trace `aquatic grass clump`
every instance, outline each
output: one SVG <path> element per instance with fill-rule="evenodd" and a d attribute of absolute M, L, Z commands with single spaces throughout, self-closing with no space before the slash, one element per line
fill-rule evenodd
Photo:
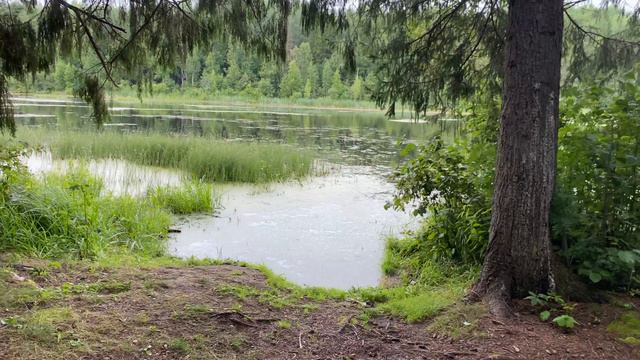
<path fill-rule="evenodd" d="M 153 204 L 162 208 L 167 209 L 174 214 L 184 215 L 185 214 L 211 212 L 218 206 L 218 201 L 214 198 L 213 187 L 210 183 L 196 182 L 192 182 L 179 187 L 157 187 L 150 190 L 147 195 Z"/>
<path fill-rule="evenodd" d="M 67 132 L 53 137 L 47 136 L 53 155 L 60 158 L 117 158 L 127 160 L 137 164 L 179 169 L 192 174 L 194 178 L 210 182 L 239 182 L 262 183 L 286 180 L 292 178 L 301 178 L 309 175 L 312 169 L 313 157 L 309 152 L 284 145 L 260 143 L 232 142 L 222 140 L 153 134 L 136 134 L 98 133 L 83 132 L 73 133 Z"/>

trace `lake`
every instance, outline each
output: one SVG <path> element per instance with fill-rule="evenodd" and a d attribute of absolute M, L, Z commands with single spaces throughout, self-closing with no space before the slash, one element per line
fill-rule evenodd
<path fill-rule="evenodd" d="M 299 107 L 291 108 L 250 105 L 191 104 L 153 105 L 111 102 L 111 122 L 105 125 L 105 131 L 132 133 L 150 132 L 186 136 L 225 139 L 230 142 L 261 142 L 280 143 L 313 150 L 323 171 L 319 175 L 300 180 L 265 185 L 233 184 L 216 184 L 216 190 L 221 199 L 222 209 L 214 215 L 195 215 L 179 219 L 176 227 L 182 232 L 173 234 L 168 244 L 169 253 L 183 257 L 228 258 L 266 265 L 276 272 L 299 284 L 332 287 L 344 289 L 378 285 L 382 274 L 380 268 L 385 238 L 390 235 L 398 235 L 405 229 L 415 228 L 417 221 L 408 214 L 384 209 L 384 204 L 392 198 L 393 186 L 387 178 L 398 158 L 398 141 L 419 143 L 436 135 L 452 137 L 460 127 L 457 121 L 432 121 L 416 123 L 406 115 L 393 120 L 387 119 L 382 112 L 363 110 L 331 110 Z M 80 102 L 52 99 L 14 98 L 19 132 L 38 127 L 48 131 L 67 130 L 86 130 L 94 127 L 88 106 Z M 139 166 L 117 159 L 94 160 L 88 165 L 91 172 L 104 179 L 106 188 L 115 193 L 141 194 L 150 186 L 178 184 L 185 175 L 173 170 Z M 26 161 L 33 172 L 62 171 L 70 165 L 68 161 L 54 160 L 45 152 L 32 154 Z"/>

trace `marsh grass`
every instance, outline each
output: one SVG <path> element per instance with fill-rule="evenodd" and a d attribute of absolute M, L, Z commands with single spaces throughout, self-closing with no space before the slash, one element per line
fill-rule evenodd
<path fill-rule="evenodd" d="M 172 220 L 172 212 L 183 214 L 191 212 L 211 211 L 214 205 L 211 185 L 192 184 L 184 189 L 168 189 L 158 188 L 147 196 L 135 198 L 127 195 L 114 196 L 102 191 L 103 185 L 101 181 L 91 176 L 87 170 L 76 169 L 64 175 L 52 173 L 38 179 L 28 174 L 20 174 L 0 199 L 0 251 L 9 251 L 44 258 L 83 258 L 93 259 L 115 253 L 127 253 L 154 257 L 163 255 L 165 250 L 165 239 Z"/>
<path fill-rule="evenodd" d="M 196 213 L 212 212 L 221 205 L 219 203 L 219 198 L 215 197 L 213 193 L 213 187 L 210 183 L 196 182 L 195 181 L 178 187 L 155 187 L 148 192 L 148 196 L 151 202 L 157 206 L 168 210 L 174 214 L 182 215 Z"/>
<path fill-rule="evenodd" d="M 108 100 L 123 103 L 128 103 L 154 105 L 169 105 L 189 103 L 194 104 L 240 106 L 248 106 L 270 108 L 301 108 L 324 109 L 338 109 L 342 110 L 383 112 L 373 101 L 361 100 L 322 98 L 300 98 L 296 99 L 290 98 L 273 98 L 261 96 L 257 97 L 236 95 L 211 94 L 200 89 L 188 89 L 184 91 L 164 92 L 155 91 L 151 94 L 143 94 L 141 99 L 135 87 L 122 86 L 119 90 L 108 95 Z M 63 91 L 33 92 L 26 92 L 17 83 L 13 95 L 43 98 L 77 100 L 67 92 Z"/>
<path fill-rule="evenodd" d="M 305 177 L 312 172 L 313 155 L 308 151 L 280 144 L 234 142 L 210 138 L 201 138 L 155 134 L 124 134 L 109 132 L 60 132 L 48 133 L 33 129 L 20 131 L 19 137 L 34 145 L 49 146 L 55 158 L 104 159 L 112 158 L 126 160 L 136 164 L 178 169 L 190 174 L 195 179 L 207 182 L 232 182 L 265 183 Z"/>

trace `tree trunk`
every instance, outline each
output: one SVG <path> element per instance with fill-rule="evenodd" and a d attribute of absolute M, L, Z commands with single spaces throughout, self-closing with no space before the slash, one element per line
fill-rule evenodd
<path fill-rule="evenodd" d="M 503 98 L 489 245 L 480 279 L 474 289 L 474 294 L 485 300 L 496 315 L 505 317 L 510 313 L 508 304 L 510 298 L 527 296 L 528 291 L 546 292 L 554 287 L 550 264 L 550 234 L 549 215 L 556 170 L 557 136 L 559 112 L 559 93 L 563 22 L 563 0 L 510 0 L 506 41 L 505 77 L 503 88 Z"/>

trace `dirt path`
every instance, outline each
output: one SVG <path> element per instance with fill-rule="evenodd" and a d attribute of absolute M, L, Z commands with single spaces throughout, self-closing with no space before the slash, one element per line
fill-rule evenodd
<path fill-rule="evenodd" d="M 579 304 L 575 314 L 582 326 L 570 335 L 540 321 L 523 306 L 519 317 L 508 323 L 497 322 L 487 317 L 481 318 L 475 337 L 457 340 L 428 332 L 426 323 L 411 324 L 385 316 L 369 317 L 364 315 L 365 305 L 349 300 L 308 300 L 286 290 L 277 290 L 268 286 L 264 275 L 256 270 L 230 265 L 145 270 L 123 269 L 93 269 L 89 267 L 67 267 L 44 270 L 32 265 L 5 269 L 0 286 L 0 359 L 324 359 L 632 359 L 638 354 L 634 348 L 616 340 L 616 336 L 606 331 L 606 325 L 624 310 L 610 306 Z"/>

